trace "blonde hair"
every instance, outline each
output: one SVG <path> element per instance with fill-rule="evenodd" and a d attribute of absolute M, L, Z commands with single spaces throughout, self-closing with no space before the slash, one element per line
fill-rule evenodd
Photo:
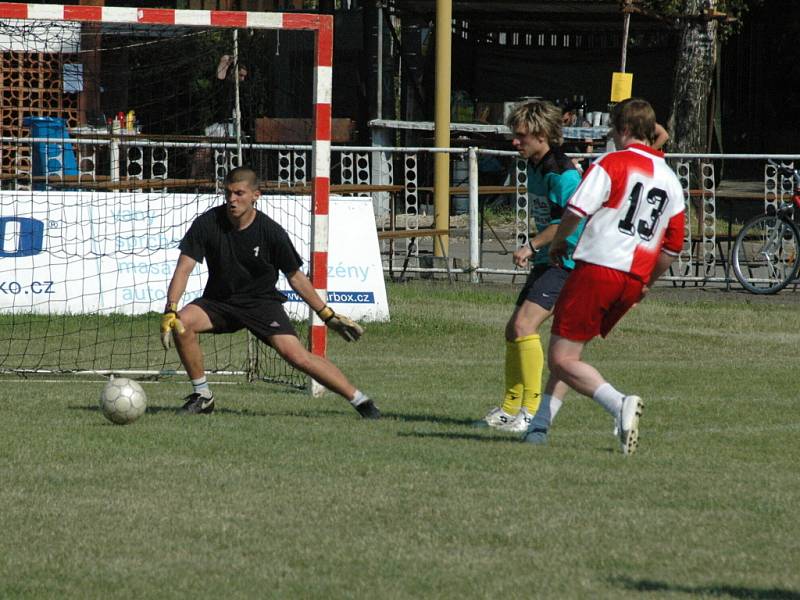
<path fill-rule="evenodd" d="M 507 119 L 507 125 L 513 131 L 519 127 L 524 127 L 529 134 L 545 137 L 551 146 L 556 146 L 563 143 L 562 121 L 562 111 L 550 102 L 537 100 L 521 104 L 514 109 Z"/>
<path fill-rule="evenodd" d="M 656 116 L 653 108 L 646 100 L 639 98 L 629 98 L 615 105 L 612 109 L 610 119 L 615 130 L 620 134 L 626 131 L 628 135 L 635 139 L 646 141 L 652 144 L 656 136 Z"/>

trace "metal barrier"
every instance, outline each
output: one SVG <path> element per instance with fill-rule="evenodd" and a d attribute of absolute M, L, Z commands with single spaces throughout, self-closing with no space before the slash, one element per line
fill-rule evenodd
<path fill-rule="evenodd" d="M 504 241 L 495 236 L 508 256 L 531 236 L 532 207 L 527 195 L 527 164 L 513 151 L 466 148 L 333 146 L 331 160 L 331 194 L 371 195 L 378 232 L 406 231 L 419 235 L 380 236 L 385 270 L 405 273 L 463 275 L 476 284 L 487 277 L 516 278 L 526 273 L 511 266 L 510 255 L 501 261 L 494 260 L 482 234 L 487 223 L 495 234 L 485 210 L 490 197 L 496 205 L 509 206 L 504 224 L 509 231 Z M 76 150 L 78 175 L 71 177 L 44 176 L 46 186 L 80 189 L 221 190 L 221 182 L 228 170 L 244 162 L 256 170 L 267 190 L 306 194 L 312 155 L 310 145 L 241 144 L 241 157 L 236 141 L 217 141 L 206 138 L 172 139 L 166 136 L 90 136 L 67 140 Z M 791 165 L 800 155 L 760 154 L 666 154 L 666 158 L 675 171 L 683 187 L 687 213 L 684 248 L 665 279 L 682 283 L 730 285 L 734 280 L 728 264 L 729 248 L 743 218 L 775 205 L 784 194 L 791 194 L 791 186 L 765 165 L 768 158 Z M 449 153 L 459 179 L 466 174 L 466 181 L 455 181 L 450 191 L 451 198 L 466 199 L 464 220 L 456 218 L 443 244 L 467 239 L 464 250 L 445 249 L 441 254 L 453 264 L 437 265 L 444 257 L 428 255 L 420 247 L 434 240 L 424 234 L 433 228 L 433 154 L 441 152 Z M 2 174 L 2 189 L 31 189 L 36 178 L 32 166 L 23 159 L 14 162 L 14 172 Z M 745 183 L 722 179 L 721 172 L 740 160 L 750 176 Z M 66 142 L 62 139 L 2 137 L 7 152 L 10 142 L 28 147 L 40 142 Z M 211 165 L 197 165 L 197 155 L 214 157 Z M 575 159 L 592 158 L 599 154 L 571 154 Z M 500 170 L 488 170 L 480 163 L 491 163 Z"/>

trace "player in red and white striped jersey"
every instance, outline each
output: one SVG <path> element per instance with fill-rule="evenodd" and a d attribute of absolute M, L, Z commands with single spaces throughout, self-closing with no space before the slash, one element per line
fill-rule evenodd
<path fill-rule="evenodd" d="M 613 137 L 618 151 L 603 155 L 591 165 L 569 203 L 550 248 L 551 259 L 558 262 L 564 254 L 566 238 L 584 217 L 589 217 L 573 255 L 577 265 L 564 286 L 556 304 L 548 357 L 550 371 L 575 390 L 594 399 L 615 417 L 623 453 L 632 454 L 638 445 L 638 423 L 643 403 L 638 396 L 624 395 L 607 382 L 595 368 L 580 359 L 584 344 L 598 335 L 605 337 L 624 314 L 642 298 L 652 284 L 668 268 L 682 248 L 684 232 L 684 199 L 681 185 L 660 152 L 650 147 L 655 135 L 655 114 L 649 103 L 640 99 L 629 99 L 615 106 L 612 115 Z M 544 396 L 524 439 L 532 443 L 545 443 L 550 423 L 562 399 Z"/>
<path fill-rule="evenodd" d="M 571 198 L 567 208 L 582 218 L 591 214 L 574 254 L 575 259 L 629 273 L 643 281 L 648 280 L 662 251 L 675 256 L 680 252 L 683 242 L 683 221 L 684 207 L 682 187 L 674 173 L 663 159 L 663 154 L 641 143 L 633 142 L 623 150 L 602 156 L 588 169 L 579 188 Z"/>

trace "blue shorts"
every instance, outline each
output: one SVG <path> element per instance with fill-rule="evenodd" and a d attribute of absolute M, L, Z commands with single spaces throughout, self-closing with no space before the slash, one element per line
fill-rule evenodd
<path fill-rule="evenodd" d="M 538 305 L 548 311 L 552 309 L 568 276 L 570 271 L 561 267 L 546 265 L 534 265 L 516 302 L 516 306 L 521 306 L 526 300 Z"/>

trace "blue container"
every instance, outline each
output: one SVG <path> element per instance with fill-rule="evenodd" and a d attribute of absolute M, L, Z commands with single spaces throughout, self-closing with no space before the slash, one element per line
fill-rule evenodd
<path fill-rule="evenodd" d="M 33 150 L 33 175 L 62 177 L 66 175 L 77 175 L 78 171 L 76 159 L 72 145 L 58 143 L 54 142 L 35 142 Z M 68 140 L 69 136 L 64 119 L 55 117 L 24 117 L 23 126 L 31 128 L 31 138 L 47 138 Z M 36 189 L 45 189 L 45 184 L 38 183 L 32 186 Z"/>

